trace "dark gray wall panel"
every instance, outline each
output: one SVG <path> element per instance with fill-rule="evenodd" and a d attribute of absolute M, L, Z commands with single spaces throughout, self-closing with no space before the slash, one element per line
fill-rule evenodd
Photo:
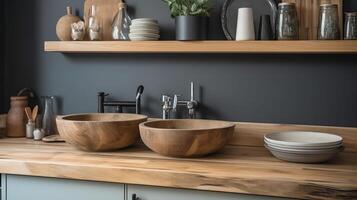
<path fill-rule="evenodd" d="M 7 66 L 7 96 L 14 95 L 21 87 L 30 86 L 34 88 L 42 95 L 53 94 L 61 97 L 60 107 L 63 113 L 90 112 L 96 111 L 96 93 L 102 90 L 110 93 L 116 98 L 127 100 L 133 98 L 137 86 L 142 83 L 146 88 L 143 101 L 144 112 L 157 117 L 161 116 L 160 98 L 161 94 L 182 94 L 184 98 L 188 98 L 190 80 L 195 81 L 201 87 L 201 116 L 205 118 L 261 122 L 312 124 L 351 126 L 357 125 L 357 60 L 355 55 L 242 55 L 228 54 L 224 55 L 212 54 L 193 55 L 177 54 L 168 55 L 148 54 L 86 55 L 70 55 L 43 52 L 43 41 L 48 40 L 56 40 L 55 29 L 56 22 L 69 2 L 76 8 L 81 8 L 83 1 L 33 0 L 34 1 L 8 0 L 8 9 L 14 14 L 9 21 L 7 41 L 11 41 L 8 51 L 9 55 Z M 138 17 L 155 17 L 159 19 L 164 39 L 172 39 L 174 35 L 174 21 L 170 19 L 167 7 L 159 0 L 129 0 L 129 5 L 136 8 L 131 11 Z M 222 39 L 223 35 L 218 18 L 222 1 L 213 1 L 215 4 L 210 23 L 210 39 Z M 347 10 L 357 10 L 357 1 L 346 0 Z"/>

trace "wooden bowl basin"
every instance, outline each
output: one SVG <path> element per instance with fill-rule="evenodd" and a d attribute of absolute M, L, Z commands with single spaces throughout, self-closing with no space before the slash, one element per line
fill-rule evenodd
<path fill-rule="evenodd" d="M 193 120 L 186 119 L 182 120 L 163 120 L 147 122 L 140 124 L 140 134 L 145 145 L 155 152 L 166 156 L 175 157 L 197 157 L 202 156 L 216 152 L 224 147 L 232 137 L 234 130 L 236 124 L 222 121 L 204 120 Z"/>
<path fill-rule="evenodd" d="M 147 120 L 147 116 L 132 114 L 80 114 L 76 115 L 61 116 L 56 119 L 58 130 L 62 138 L 68 143 L 84 151 L 106 151 L 119 149 L 127 147 L 135 143 L 139 137 L 139 124 Z"/>

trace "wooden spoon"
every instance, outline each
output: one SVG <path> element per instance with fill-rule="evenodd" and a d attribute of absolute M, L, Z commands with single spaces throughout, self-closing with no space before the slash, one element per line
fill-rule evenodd
<path fill-rule="evenodd" d="M 38 113 L 38 108 L 40 108 L 36 105 L 33 110 L 32 113 L 32 119 L 35 123 Z"/>
<path fill-rule="evenodd" d="M 32 121 L 32 112 L 30 107 L 26 107 L 25 110 L 26 115 L 28 119 L 28 121 Z"/>

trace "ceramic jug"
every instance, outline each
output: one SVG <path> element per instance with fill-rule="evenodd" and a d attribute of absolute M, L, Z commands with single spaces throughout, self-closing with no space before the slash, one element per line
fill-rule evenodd
<path fill-rule="evenodd" d="M 28 97 L 26 96 L 14 96 L 16 97 L 11 97 L 11 107 L 8 113 L 6 123 L 6 136 L 9 137 L 25 137 L 26 135 L 26 118 L 25 109 L 28 105 Z"/>

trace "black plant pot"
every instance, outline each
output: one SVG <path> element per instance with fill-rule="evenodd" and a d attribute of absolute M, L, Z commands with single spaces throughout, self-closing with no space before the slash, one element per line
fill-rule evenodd
<path fill-rule="evenodd" d="M 176 40 L 184 41 L 197 40 L 205 40 L 207 39 L 208 25 L 208 17 L 194 16 L 178 16 L 175 18 L 176 26 Z"/>

